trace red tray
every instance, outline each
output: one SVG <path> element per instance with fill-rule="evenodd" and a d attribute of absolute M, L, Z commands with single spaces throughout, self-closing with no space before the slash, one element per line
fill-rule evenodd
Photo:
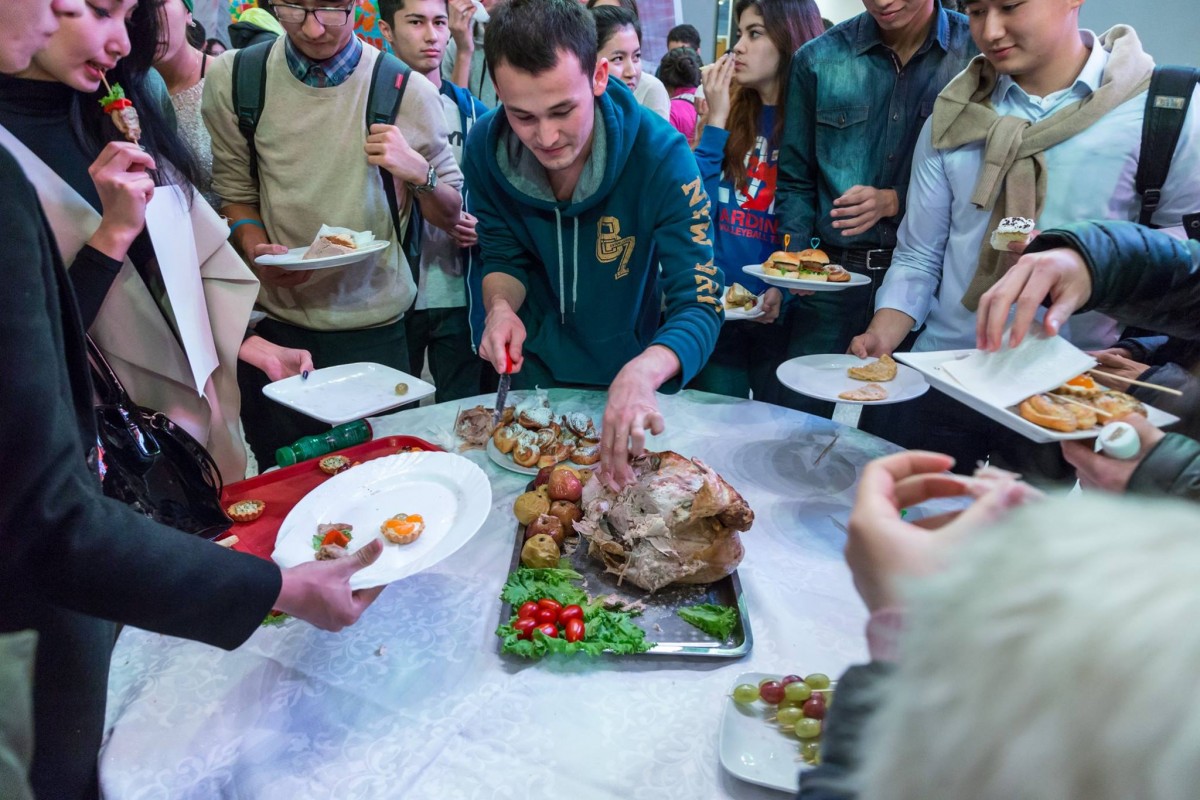
<path fill-rule="evenodd" d="M 281 525 L 292 508 L 313 489 L 331 477 L 318 468 L 319 457 L 225 486 L 222 495 L 222 504 L 226 507 L 241 500 L 256 499 L 266 503 L 264 514 L 255 521 L 248 523 L 234 523 L 227 535 L 237 535 L 240 539 L 233 549 L 255 555 L 269 560 Z M 441 451 L 441 448 L 419 438 L 408 436 L 391 436 L 369 441 L 331 453 L 346 456 L 352 461 L 364 462 L 376 458 L 412 451 Z"/>

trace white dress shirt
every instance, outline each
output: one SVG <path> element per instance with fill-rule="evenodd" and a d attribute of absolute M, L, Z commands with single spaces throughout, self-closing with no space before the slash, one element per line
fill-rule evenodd
<path fill-rule="evenodd" d="M 974 348 L 976 315 L 960 303 L 976 270 L 980 243 L 989 235 L 990 209 L 978 209 L 970 200 L 983 161 L 983 141 L 948 150 L 934 150 L 929 118 L 915 148 L 907 206 L 892 264 L 877 295 L 876 309 L 895 308 L 927 326 L 913 348 L 917 351 Z M 1137 220 L 1142 202 L 1135 189 L 1146 97 L 1145 92 L 1119 106 L 1083 132 L 1045 151 L 1048 177 L 1044 207 L 1035 227 L 1043 231 L 1067 223 L 1090 220 Z M 1153 222 L 1182 238 L 1182 215 L 1200 210 L 1200 88 L 1196 89 Z M 1094 33 L 1081 31 L 1091 54 L 1073 86 L 1042 98 L 1029 95 L 1008 76 L 1000 76 L 990 99 L 997 113 L 1039 122 L 1099 88 L 1110 53 L 1095 44 Z M 1090 313 L 1073 316 L 1060 333 L 1082 349 L 1101 349 L 1116 343 L 1121 325 L 1107 316 Z"/>

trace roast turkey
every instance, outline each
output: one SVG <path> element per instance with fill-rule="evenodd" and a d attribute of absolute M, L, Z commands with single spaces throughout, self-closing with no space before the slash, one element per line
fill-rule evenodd
<path fill-rule="evenodd" d="M 584 517 L 573 526 L 588 541 L 588 555 L 603 562 L 608 572 L 652 593 L 673 583 L 699 584 L 713 582 L 735 571 L 745 552 L 738 533 L 750 529 L 755 514 L 736 490 L 703 462 L 670 451 L 646 453 L 630 462 L 637 477 L 636 482 L 615 494 L 596 480 L 586 482 L 582 499 Z"/>

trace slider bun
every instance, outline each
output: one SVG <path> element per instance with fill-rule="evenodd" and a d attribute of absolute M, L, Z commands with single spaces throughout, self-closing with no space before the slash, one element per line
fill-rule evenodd
<path fill-rule="evenodd" d="M 796 254 L 800 262 L 805 263 L 813 263 L 821 265 L 826 265 L 830 263 L 830 258 L 823 250 L 817 249 L 807 249 Z"/>
<path fill-rule="evenodd" d="M 799 253 L 784 251 L 777 251 L 768 258 L 768 263 L 773 263 L 787 265 L 797 269 L 801 261 Z"/>

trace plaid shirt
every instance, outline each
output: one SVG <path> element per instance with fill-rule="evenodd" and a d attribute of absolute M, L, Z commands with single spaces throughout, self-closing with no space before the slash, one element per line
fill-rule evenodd
<path fill-rule="evenodd" d="M 331 58 L 320 62 L 311 60 L 296 49 L 289 38 L 285 37 L 285 53 L 288 66 L 294 76 L 306 85 L 316 88 L 324 88 L 337 86 L 343 83 L 351 76 L 361 59 L 363 48 L 358 38 L 354 36 L 341 51 Z"/>

